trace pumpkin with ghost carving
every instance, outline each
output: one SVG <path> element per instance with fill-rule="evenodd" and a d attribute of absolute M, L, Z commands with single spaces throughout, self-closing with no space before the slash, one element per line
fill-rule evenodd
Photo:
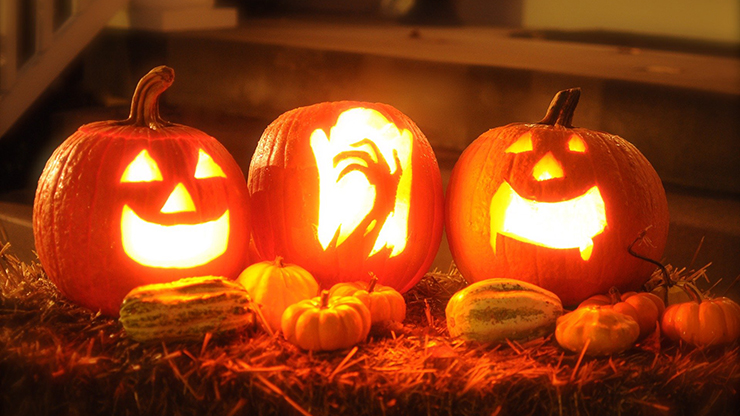
<path fill-rule="evenodd" d="M 372 273 L 378 277 L 378 283 L 403 292 L 413 287 L 428 269 L 437 251 L 441 238 L 443 219 L 443 195 L 440 172 L 431 146 L 413 121 L 396 109 L 386 104 L 343 101 L 321 103 L 288 111 L 270 124 L 262 135 L 250 165 L 248 183 L 254 244 L 262 259 L 273 259 L 280 255 L 288 262 L 300 265 L 311 273 L 324 289 L 341 282 L 369 281 Z"/>
<path fill-rule="evenodd" d="M 57 148 L 47 163 L 40 178 L 34 202 L 33 227 L 38 256 L 48 276 L 65 296 L 93 310 L 116 316 L 124 296 L 133 288 L 147 284 L 170 282 L 185 277 L 213 275 L 235 277 L 244 268 L 249 236 L 246 183 L 240 168 L 225 148 L 215 139 L 196 129 L 164 121 L 159 114 L 158 102 L 160 94 L 172 84 L 175 71 L 163 66 L 154 69 L 141 79 L 134 94 L 129 119 L 121 121 L 104 121 L 84 125 Z"/>
<path fill-rule="evenodd" d="M 571 122 L 580 94 L 580 88 L 558 92 L 543 120 L 533 124 L 515 123 L 489 130 L 468 146 L 454 167 L 447 190 L 446 209 L 446 230 L 451 252 L 458 268 L 468 281 L 479 281 L 491 278 L 513 278 L 533 283 L 557 294 L 565 305 L 574 305 L 594 294 L 607 292 L 613 285 L 623 292 L 638 289 L 651 275 L 653 265 L 629 254 L 628 247 L 645 230 L 648 243 L 638 245 L 633 249 L 644 257 L 660 259 L 666 242 L 669 221 L 666 197 L 660 178 L 647 160 L 632 144 L 615 135 L 572 126 Z"/>

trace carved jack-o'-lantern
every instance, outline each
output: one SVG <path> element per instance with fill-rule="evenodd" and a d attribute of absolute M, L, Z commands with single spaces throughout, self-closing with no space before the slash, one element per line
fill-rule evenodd
<path fill-rule="evenodd" d="M 265 130 L 250 165 L 248 184 L 252 206 L 253 235 L 256 248 L 263 260 L 280 256 L 309 270 L 325 289 L 338 282 L 367 281 L 372 271 L 382 284 L 403 291 L 410 289 L 429 267 L 440 242 L 442 225 L 442 193 L 440 172 L 430 145 L 416 125 L 406 116 L 388 105 L 357 102 L 328 102 L 292 110 L 282 115 Z"/>
<path fill-rule="evenodd" d="M 648 279 L 654 266 L 628 254 L 628 246 L 645 229 L 652 244 L 639 246 L 642 255 L 653 258 L 661 258 L 667 235 L 668 219 L 666 197 L 659 177 L 647 160 L 634 146 L 617 136 L 581 128 L 573 128 L 570 124 L 580 93 L 579 88 L 560 92 L 555 98 L 545 118 L 537 124 L 513 124 L 493 129 L 483 134 L 466 149 L 453 170 L 447 193 L 446 228 L 451 251 L 458 267 L 467 280 L 476 281 L 494 277 L 514 278 L 536 284 L 557 294 L 566 305 L 573 305 L 594 294 L 605 292 L 613 285 L 624 291 L 636 289 Z"/>
<path fill-rule="evenodd" d="M 235 277 L 243 269 L 248 241 L 248 220 L 246 183 L 239 167 L 225 148 L 213 138 L 198 130 L 164 121 L 159 117 L 158 97 L 173 82 L 174 72 L 168 67 L 158 67 L 142 78 L 134 95 L 131 115 L 128 120 L 98 122 L 82 126 L 57 149 L 47 163 L 39 181 L 34 204 L 34 234 L 39 257 L 48 276 L 67 297 L 95 310 L 100 309 L 106 314 L 117 315 L 121 301 L 128 291 L 139 285 L 166 282 L 189 276 L 216 275 Z"/>

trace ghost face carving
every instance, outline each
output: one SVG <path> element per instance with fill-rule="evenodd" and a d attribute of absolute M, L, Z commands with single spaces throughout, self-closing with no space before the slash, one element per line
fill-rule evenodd
<path fill-rule="evenodd" d="M 336 125 L 331 128 L 328 135 L 323 129 L 317 129 L 311 135 L 311 144 L 319 175 L 319 213 L 317 225 L 318 239 L 324 249 L 335 248 L 342 244 L 354 234 L 358 234 L 373 245 L 366 257 L 374 255 L 385 248 L 391 249 L 391 258 L 403 252 L 407 243 L 410 194 L 413 171 L 411 167 L 413 138 L 409 129 L 400 130 L 375 109 L 354 108 L 340 114 Z"/>
<path fill-rule="evenodd" d="M 429 267 L 441 238 L 442 193 L 439 169 L 430 146 L 417 126 L 397 110 L 384 104 L 348 102 L 329 102 L 293 110 L 281 116 L 266 129 L 251 162 L 248 184 L 252 206 L 255 245 L 262 258 L 269 259 L 278 255 L 309 270 L 324 287 L 347 281 L 370 280 L 370 271 L 379 277 L 379 283 L 404 291 L 412 287 Z"/>

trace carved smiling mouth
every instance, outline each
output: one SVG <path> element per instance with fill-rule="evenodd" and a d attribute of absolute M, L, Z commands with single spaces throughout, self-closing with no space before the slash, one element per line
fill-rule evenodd
<path fill-rule="evenodd" d="M 149 267 L 187 269 L 206 264 L 225 253 L 229 239 L 229 212 L 228 208 L 217 220 L 194 224 L 163 225 L 146 221 L 138 216 L 128 205 L 124 205 L 121 220 L 122 243 L 124 251 L 129 257 L 138 263 Z"/>
<path fill-rule="evenodd" d="M 556 249 L 565 249 L 578 248 L 582 259 L 586 262 L 592 254 L 594 237 L 604 231 L 606 224 L 605 205 L 598 188 L 594 186 L 581 195 L 569 200 L 558 202 L 540 202 L 523 198 L 514 190 L 508 182 L 504 182 L 492 198 L 490 206 L 491 228 L 491 245 L 495 254 L 497 235 L 501 234 L 520 241 L 540 246 Z"/>

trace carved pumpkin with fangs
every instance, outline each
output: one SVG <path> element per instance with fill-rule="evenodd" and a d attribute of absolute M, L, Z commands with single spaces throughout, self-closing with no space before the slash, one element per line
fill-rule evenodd
<path fill-rule="evenodd" d="M 647 257 L 660 258 L 666 241 L 668 226 L 667 202 L 660 178 L 645 157 L 630 143 L 615 135 L 572 126 L 571 122 L 580 94 L 579 88 L 557 93 L 543 121 L 532 124 L 516 123 L 490 130 L 479 137 L 465 150 L 455 166 L 448 186 L 446 204 L 446 230 L 452 255 L 463 276 L 470 281 L 479 281 L 493 277 L 518 279 L 536 284 L 557 294 L 565 305 L 574 305 L 592 295 L 605 292 L 614 285 L 624 292 L 638 289 L 650 276 L 654 266 L 628 254 L 630 243 L 645 229 L 652 244 L 643 244 L 638 249 Z"/>

